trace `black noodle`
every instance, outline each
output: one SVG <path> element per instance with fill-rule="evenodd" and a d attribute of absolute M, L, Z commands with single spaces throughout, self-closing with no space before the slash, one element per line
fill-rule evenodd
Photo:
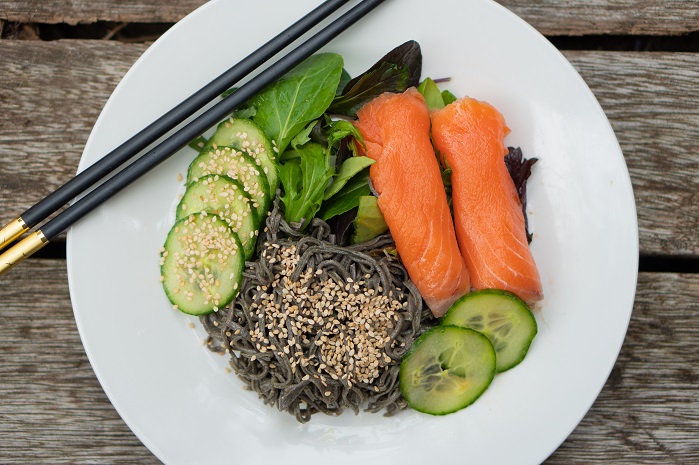
<path fill-rule="evenodd" d="M 309 268 L 319 280 L 330 279 L 342 285 L 360 282 L 375 293 L 401 301 L 389 328 L 390 343 L 385 344 L 376 376 L 369 381 L 341 376 L 327 376 L 331 371 L 319 348 L 321 333 L 297 342 L 297 349 L 290 351 L 260 349 L 259 341 L 264 340 L 268 347 L 281 349 L 287 342 L 278 331 L 273 331 L 260 313 L 261 291 L 276 289 L 269 297 L 279 304 L 282 312 L 288 311 L 278 289 L 271 285 L 285 267 L 277 254 L 260 253 L 258 261 L 247 262 L 240 294 L 230 306 L 200 318 L 209 336 L 209 349 L 230 355 L 230 365 L 241 380 L 265 402 L 291 414 L 300 422 L 307 422 L 315 412 L 337 415 L 345 410 L 377 412 L 385 410 L 385 415 L 393 415 L 408 407 L 397 384 L 401 358 L 424 329 L 436 323 L 398 258 L 387 252 L 394 244 L 390 235 L 381 236 L 369 242 L 347 247 L 338 247 L 327 223 L 315 218 L 304 233 L 300 231 L 300 225 L 290 225 L 284 221 L 277 197 L 257 250 L 279 250 L 294 246 L 297 259 L 292 281 L 296 281 Z M 297 350 L 300 357 L 316 363 L 301 364 L 294 354 Z M 289 330 L 291 335 L 291 322 L 285 320 Z"/>

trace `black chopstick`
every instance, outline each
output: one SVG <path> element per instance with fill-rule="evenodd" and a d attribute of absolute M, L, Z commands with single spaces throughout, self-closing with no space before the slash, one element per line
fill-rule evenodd
<path fill-rule="evenodd" d="M 43 221 L 69 201 L 82 193 L 178 125 L 292 43 L 350 0 L 327 0 L 259 48 L 254 52 L 210 82 L 139 132 L 27 210 L 0 230 L 0 250 L 12 241 Z"/>
<path fill-rule="evenodd" d="M 363 1 L 263 71 L 224 99 L 207 110 L 132 163 L 76 202 L 47 223 L 39 230 L 34 232 L 0 255 L 0 275 L 16 264 L 34 253 L 88 213 L 160 163 L 218 122 L 267 86 L 302 62 L 375 8 L 386 0 L 363 0 Z"/>

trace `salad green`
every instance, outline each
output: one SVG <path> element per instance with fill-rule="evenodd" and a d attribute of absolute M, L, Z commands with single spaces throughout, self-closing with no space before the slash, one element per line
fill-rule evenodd
<path fill-rule="evenodd" d="M 334 170 L 330 164 L 328 152 L 322 145 L 314 142 L 309 142 L 305 144 L 293 147 L 294 156 L 281 164 L 279 174 L 284 191 L 280 198 L 285 208 L 285 218 L 291 223 L 296 223 L 313 218 L 320 208 L 326 186 L 334 174 Z"/>
<path fill-rule="evenodd" d="M 419 45 L 412 40 L 391 51 L 364 73 L 351 80 L 343 65 L 342 56 L 328 53 L 313 56 L 252 99 L 245 108 L 247 112 L 254 108 L 252 119 L 275 143 L 279 153 L 278 170 L 283 192 L 281 199 L 284 205 L 285 220 L 296 223 L 303 221 L 307 224 L 316 215 L 325 220 L 350 212 L 359 206 L 360 197 L 370 195 L 368 168 L 374 161 L 360 155 L 357 144 L 363 145 L 361 134 L 353 124 L 343 118 L 355 116 L 358 107 L 384 92 L 401 92 L 418 82 L 421 69 L 421 57 Z"/>
<path fill-rule="evenodd" d="M 343 66 L 343 59 L 339 54 L 325 53 L 312 56 L 253 98 L 249 103 L 257 109 L 252 119 L 276 144 L 279 153 L 283 153 L 293 138 L 312 121 L 320 117 L 326 110 L 332 101 L 339 83 Z"/>
<path fill-rule="evenodd" d="M 382 214 L 377 202 L 377 198 L 372 195 L 360 197 L 357 215 L 354 221 L 354 232 L 351 238 L 350 242 L 354 244 L 368 241 L 382 234 L 388 233 L 388 227 Z"/>
<path fill-rule="evenodd" d="M 172 227 L 161 254 L 161 273 L 166 295 L 177 309 L 195 316 L 214 312 L 234 299 L 243 280 L 244 260 L 253 260 L 262 253 L 256 241 L 275 196 L 275 213 L 281 200 L 285 220 L 302 231 L 317 217 L 328 222 L 338 245 L 363 243 L 389 231 L 371 184 L 369 174 L 374 160 L 362 155 L 366 149 L 361 133 L 351 121 L 362 106 L 385 92 L 399 93 L 416 86 L 430 111 L 441 109 L 457 99 L 450 91 L 442 90 L 431 77 L 419 82 L 422 59 L 419 44 L 411 40 L 394 49 L 365 72 L 352 79 L 340 55 L 332 53 L 315 54 L 257 95 L 222 122 L 208 139 L 202 136 L 189 143 L 199 153 L 189 167 L 185 192 L 176 212 L 177 223 Z M 536 320 L 525 302 L 510 293 L 496 289 L 468 293 L 454 303 L 439 326 L 424 331 L 402 359 L 399 375 L 400 390 L 411 407 L 422 412 L 439 415 L 454 412 L 474 402 L 489 386 L 495 374 L 512 368 L 523 360 L 537 332 Z M 505 161 L 524 206 L 526 202 L 526 181 L 536 159 L 526 160 L 518 149 L 510 149 Z M 451 169 L 441 166 L 442 180 L 449 198 L 451 191 Z M 385 254 L 396 254 L 395 250 L 382 249 Z"/>
<path fill-rule="evenodd" d="M 344 87 L 342 92 L 333 100 L 328 112 L 354 117 L 359 109 L 366 103 L 385 92 L 394 92 L 399 93 L 418 85 L 422 66 L 422 56 L 419 44 L 415 41 L 408 41 L 388 53 L 364 73 L 349 81 Z"/>

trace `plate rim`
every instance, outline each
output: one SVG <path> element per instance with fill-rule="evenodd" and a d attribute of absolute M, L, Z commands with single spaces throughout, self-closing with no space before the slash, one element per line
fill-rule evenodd
<path fill-rule="evenodd" d="M 67 252 L 66 256 L 70 296 L 72 304 L 74 316 L 83 347 L 103 391 L 108 397 L 110 402 L 122 419 L 144 445 L 159 459 L 163 461 L 166 454 L 160 447 L 144 434 L 130 415 L 124 413 L 112 397 L 110 390 L 105 384 L 100 370 L 93 359 L 84 336 L 85 329 L 80 318 L 76 302 L 77 298 L 76 279 L 72 266 L 73 248 L 75 244 L 73 237 L 73 228 L 69 228 L 66 242 Z M 575 68 L 562 53 L 531 25 L 511 11 L 493 0 L 477 0 L 482 3 L 491 4 L 519 22 L 535 34 L 553 51 L 559 56 L 589 95 L 588 96 L 596 105 L 599 111 L 604 117 L 606 128 L 613 137 L 616 143 L 616 151 L 626 169 L 627 175 L 624 180 L 630 196 L 634 222 L 633 227 L 634 237 L 629 239 L 634 241 L 636 253 L 634 267 L 637 271 L 639 256 L 639 237 L 637 211 L 631 180 L 622 151 L 611 124 L 595 95 Z M 155 42 L 137 59 L 122 78 L 102 110 L 92 129 L 78 167 L 78 172 L 86 167 L 88 149 L 98 126 L 103 115 L 109 111 L 110 102 L 113 96 L 118 92 L 121 85 L 128 77 L 131 70 L 141 62 L 149 59 L 155 45 L 165 38 L 183 21 L 192 16 L 212 7 L 215 4 L 222 3 L 226 0 L 213 0 L 200 6 L 167 31 Z M 555 448 L 548 453 L 543 459 L 554 453 L 585 417 L 603 389 L 621 351 L 632 315 L 638 280 L 638 271 L 628 278 L 633 281 L 630 305 L 624 331 L 624 337 L 621 337 L 615 352 L 614 359 L 602 382 L 591 401 L 575 424 L 562 437 Z"/>

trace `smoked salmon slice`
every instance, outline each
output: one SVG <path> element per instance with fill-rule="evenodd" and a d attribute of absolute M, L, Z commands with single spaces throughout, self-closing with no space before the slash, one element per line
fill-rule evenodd
<path fill-rule="evenodd" d="M 371 101 L 359 110 L 357 124 L 366 145 L 366 155 L 377 161 L 370 167 L 370 179 L 378 195 L 378 204 L 396 244 L 397 251 L 410 277 L 434 315 L 442 316 L 455 300 L 470 291 L 470 282 L 467 267 L 459 249 L 439 167 L 430 139 L 430 120 L 428 110 L 423 97 L 416 89 L 412 88 L 401 94 L 384 94 Z"/>
<path fill-rule="evenodd" d="M 506 150 L 503 139 L 509 131 L 502 115 L 490 104 L 470 98 L 463 98 L 431 114 L 433 146 L 452 171 L 452 201 L 456 234 L 475 289 L 495 288 L 508 290 L 516 294 L 527 303 L 533 303 L 543 298 L 540 276 L 528 245 L 521 203 L 504 161 Z"/>

